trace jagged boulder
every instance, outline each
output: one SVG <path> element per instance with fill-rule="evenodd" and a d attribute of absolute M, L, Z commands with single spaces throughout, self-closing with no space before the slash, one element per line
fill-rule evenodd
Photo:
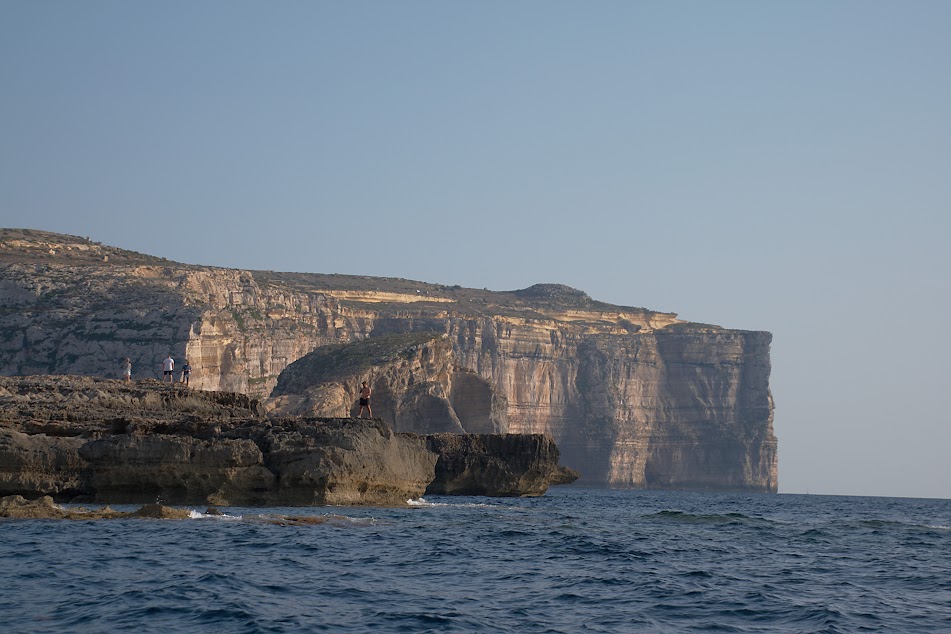
<path fill-rule="evenodd" d="M 17 495 L 0 497 L 0 518 L 9 519 L 62 519 L 79 520 L 140 518 L 145 519 L 185 519 L 191 517 L 191 511 L 172 508 L 156 504 L 148 504 L 135 511 L 127 512 L 115 511 L 108 507 L 94 509 L 74 508 L 67 509 L 55 503 L 51 496 L 45 496 L 32 500 Z"/>
<path fill-rule="evenodd" d="M 56 505 L 51 496 L 44 496 L 34 500 L 29 500 L 20 495 L 10 495 L 0 498 L 0 518 L 31 519 L 62 519 L 67 517 L 67 512 L 63 507 Z"/>
<path fill-rule="evenodd" d="M 426 436 L 427 447 L 439 456 L 436 466 L 434 479 L 425 490 L 430 494 L 504 496 L 538 496 L 544 494 L 551 484 L 567 484 L 577 479 L 580 474 L 570 469 L 559 466 L 559 451 L 552 438 L 544 434 L 480 434 L 476 435 L 432 434 Z"/>

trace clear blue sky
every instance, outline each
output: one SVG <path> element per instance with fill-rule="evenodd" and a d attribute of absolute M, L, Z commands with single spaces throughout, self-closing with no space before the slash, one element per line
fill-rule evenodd
<path fill-rule="evenodd" d="M 380 275 L 507 291 L 543 281 L 570 284 L 601 300 L 676 312 L 686 319 L 775 333 L 772 353 L 781 492 L 951 497 L 950 345 L 947 319 L 951 302 L 951 1 L 500 2 L 137 2 L 0 0 L 0 225 L 60 231 L 186 262 L 245 268 Z"/>

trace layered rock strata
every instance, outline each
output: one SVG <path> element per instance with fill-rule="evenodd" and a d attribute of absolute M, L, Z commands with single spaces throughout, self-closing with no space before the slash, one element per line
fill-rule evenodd
<path fill-rule="evenodd" d="M 354 343 L 323 346 L 289 365 L 281 374 L 266 408 L 274 415 L 353 416 L 359 413 L 359 392 L 364 381 L 373 386 L 371 405 L 373 414 L 389 422 L 395 431 L 423 434 L 437 432 L 497 434 L 507 428 L 505 399 L 486 381 L 473 372 L 456 365 L 452 342 L 446 334 L 425 332 L 396 335 L 383 335 Z"/>
<path fill-rule="evenodd" d="M 433 476 L 436 457 L 420 439 L 395 434 L 382 421 L 321 419 L 267 419 L 257 414 L 257 402 L 242 395 L 191 391 L 150 381 L 134 384 L 77 377 L 16 377 L 0 379 L 0 494 L 48 495 L 61 500 L 115 503 L 209 504 L 251 506 L 278 505 L 399 505 L 422 495 Z"/>
<path fill-rule="evenodd" d="M 544 494 L 550 484 L 567 484 L 575 481 L 580 474 L 569 468 L 559 466 L 559 451 L 552 438 L 543 434 L 529 434 L 510 437 L 491 434 L 473 434 L 465 435 L 445 433 L 426 435 L 427 446 L 439 456 L 435 469 L 435 477 L 426 490 L 426 494 L 517 496 L 536 496 Z"/>
<path fill-rule="evenodd" d="M 232 270 L 193 266 L 100 245 L 81 238 L 24 230 L 0 230 L 0 372 L 11 374 L 52 373 L 118 376 L 123 358 L 132 358 L 134 378 L 157 377 L 165 354 L 191 360 L 194 387 L 241 392 L 264 400 L 274 392 L 278 410 L 317 411 L 345 415 L 353 401 L 354 380 L 377 380 L 403 395 L 386 401 L 385 389 L 375 389 L 382 416 L 394 427 L 422 432 L 547 433 L 555 439 L 567 464 L 582 471 L 585 483 L 623 487 L 678 488 L 775 492 L 777 488 L 777 444 L 772 425 L 773 407 L 768 385 L 770 334 L 685 322 L 673 314 L 597 302 L 578 290 L 546 283 L 518 291 L 496 292 L 386 278 Z M 309 385 L 278 380 L 295 362 L 328 346 L 366 342 L 386 336 L 422 334 L 443 333 L 447 343 L 429 345 L 438 361 L 420 359 L 350 372 Z M 417 403 L 403 400 L 416 388 Z M 417 375 L 425 385 L 414 388 Z"/>
<path fill-rule="evenodd" d="M 118 503 L 204 504 L 251 506 L 373 505 L 395 506 L 422 495 L 434 478 L 438 454 L 429 449 L 424 438 L 411 434 L 396 434 L 381 420 L 302 417 L 263 417 L 258 401 L 243 395 L 190 390 L 149 380 L 135 383 L 79 377 L 0 377 L 0 495 L 47 496 L 63 501 Z M 545 475 L 557 472 L 557 454 L 550 451 L 525 457 L 525 473 L 519 474 L 525 490 L 514 494 L 537 494 L 550 484 Z M 519 436 L 496 436 L 497 451 L 509 453 L 518 449 Z M 484 489 L 487 495 L 512 495 L 511 486 L 495 493 L 490 482 Z"/>

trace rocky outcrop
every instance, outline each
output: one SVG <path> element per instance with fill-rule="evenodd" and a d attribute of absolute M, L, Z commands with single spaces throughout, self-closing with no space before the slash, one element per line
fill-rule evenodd
<path fill-rule="evenodd" d="M 360 421 L 309 420 L 291 423 L 283 427 L 249 423 L 206 439 L 171 434 L 134 436 L 122 435 L 89 441 L 78 450 L 86 465 L 86 487 L 91 493 L 90 500 L 114 503 L 139 503 L 148 498 L 170 504 L 206 504 L 247 506 L 398 505 L 419 496 L 430 479 L 435 457 L 410 439 L 396 436 L 379 422 Z"/>
<path fill-rule="evenodd" d="M 240 506 L 401 505 L 422 495 L 435 478 L 439 452 L 428 447 L 426 438 L 413 434 L 396 434 L 380 419 L 296 417 L 263 417 L 258 402 L 243 395 L 189 390 L 149 380 L 136 383 L 78 377 L 0 377 L 0 495 L 49 496 L 61 501 L 105 503 L 139 503 L 236 505 Z M 564 471 L 558 468 L 558 453 L 550 437 L 526 438 L 516 435 L 483 436 L 470 464 L 505 463 L 509 480 L 493 476 L 478 489 L 482 495 L 539 495 L 551 484 L 563 482 Z M 452 450 L 455 462 L 466 458 L 457 447 Z"/>
<path fill-rule="evenodd" d="M 157 504 L 147 504 L 133 511 L 116 511 L 107 506 L 98 508 L 66 507 L 56 504 L 52 497 L 46 496 L 30 500 L 18 495 L 0 497 L 0 519 L 51 519 L 84 521 L 110 519 L 168 519 L 177 520 L 209 518 L 225 515 L 215 507 L 209 507 L 204 513 Z M 254 523 L 288 526 L 303 526 L 320 524 L 335 520 L 346 519 L 339 516 L 320 514 L 316 515 L 255 514 L 254 515 L 228 516 L 229 521 L 239 520 Z"/>
<path fill-rule="evenodd" d="M 17 494 L 34 496 L 38 493 L 53 495 L 60 499 L 70 499 L 82 494 L 85 488 L 83 460 L 79 456 L 79 450 L 86 442 L 79 438 L 58 438 L 45 435 L 32 435 L 0 426 L 0 490 L 4 494 Z"/>
<path fill-rule="evenodd" d="M 423 439 L 395 434 L 379 420 L 299 419 L 266 419 L 257 413 L 257 402 L 241 395 L 191 391 L 151 381 L 133 384 L 79 377 L 0 377 L 0 495 L 49 495 L 59 500 L 117 503 L 209 504 L 251 506 L 278 505 L 399 505 L 422 495 L 433 476 L 437 456 L 428 450 Z"/>
<path fill-rule="evenodd" d="M 125 512 L 112 510 L 108 507 L 95 509 L 73 508 L 65 508 L 55 503 L 52 497 L 46 496 L 31 500 L 18 495 L 0 497 L 0 518 L 7 519 L 59 519 L 82 520 L 113 519 L 186 519 L 191 517 L 191 511 L 172 508 L 156 504 L 148 504 L 134 511 Z"/>
<path fill-rule="evenodd" d="M 570 484 L 581 475 L 571 469 L 559 466 L 559 451 L 552 438 L 544 434 L 520 435 L 475 434 L 465 435 L 443 433 L 426 435 L 427 446 L 439 456 L 435 469 L 435 477 L 426 490 L 426 494 L 516 496 L 536 496 L 544 494 L 550 484 Z"/>
<path fill-rule="evenodd" d="M 580 291 L 549 283 L 516 291 L 494 292 L 387 278 L 243 271 L 192 266 L 100 245 L 81 238 L 24 230 L 0 230 L 0 371 L 11 374 L 46 373 L 117 375 L 123 358 L 132 357 L 134 378 L 154 377 L 165 354 L 192 361 L 194 387 L 239 392 L 264 400 L 274 392 L 274 411 L 319 412 L 326 416 L 345 416 L 361 380 L 370 380 L 375 392 L 374 411 L 397 429 L 431 432 L 550 434 L 560 448 L 565 463 L 580 470 L 586 484 L 624 487 L 679 488 L 776 492 L 777 450 L 769 388 L 769 333 L 735 330 L 681 321 L 673 314 L 597 302 Z M 445 342 L 417 343 L 418 358 L 397 359 L 309 384 L 280 379 L 283 372 L 298 373 L 294 363 L 313 353 L 318 357 L 347 344 L 428 333 L 445 334 Z"/>

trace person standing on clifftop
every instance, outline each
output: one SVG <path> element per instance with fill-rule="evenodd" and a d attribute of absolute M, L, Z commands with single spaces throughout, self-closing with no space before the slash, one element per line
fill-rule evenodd
<path fill-rule="evenodd" d="M 126 358 L 124 364 L 124 375 L 126 384 L 131 382 L 131 376 L 132 366 L 130 358 Z"/>
<path fill-rule="evenodd" d="M 360 393 L 360 409 L 357 417 L 362 417 L 363 410 L 366 408 L 369 418 L 372 418 L 372 413 L 369 402 L 371 393 L 371 390 L 366 381 L 363 381 Z"/>
<path fill-rule="evenodd" d="M 173 383 L 174 361 L 170 354 L 169 354 L 163 363 L 163 370 L 164 374 L 162 380 L 164 383 L 165 377 L 168 377 L 169 384 Z"/>
<path fill-rule="evenodd" d="M 182 372 L 181 381 L 187 388 L 189 385 L 190 374 L 191 372 L 191 367 L 189 361 L 186 359 L 184 364 L 182 368 Z"/>

